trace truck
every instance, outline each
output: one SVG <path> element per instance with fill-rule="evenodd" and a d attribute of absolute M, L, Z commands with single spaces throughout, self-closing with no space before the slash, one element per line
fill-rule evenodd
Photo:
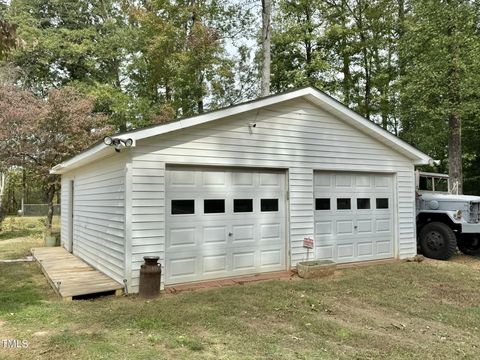
<path fill-rule="evenodd" d="M 442 260 L 447 260 L 456 252 L 457 248 L 464 254 L 473 256 L 480 255 L 480 196 L 462 195 L 458 194 L 458 186 L 451 186 L 448 175 L 416 171 L 416 210 L 417 242 L 420 252 L 427 257 Z"/>

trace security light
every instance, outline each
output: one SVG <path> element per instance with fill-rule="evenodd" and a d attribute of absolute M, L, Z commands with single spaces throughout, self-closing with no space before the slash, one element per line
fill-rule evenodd
<path fill-rule="evenodd" d="M 126 139 L 114 138 L 107 136 L 103 139 L 104 144 L 109 146 L 112 145 L 115 147 L 115 152 L 120 152 L 122 146 L 129 148 L 129 147 L 133 146 L 133 139 L 130 138 Z"/>
<path fill-rule="evenodd" d="M 105 136 L 103 140 L 104 144 L 107 145 L 112 145 L 113 139 L 109 136 Z"/>

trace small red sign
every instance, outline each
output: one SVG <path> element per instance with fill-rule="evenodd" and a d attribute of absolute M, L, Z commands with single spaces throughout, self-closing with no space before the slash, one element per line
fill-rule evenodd
<path fill-rule="evenodd" d="M 303 243 L 303 247 L 304 247 L 308 249 L 313 249 L 314 245 L 314 241 L 313 239 L 309 237 L 305 237 Z"/>

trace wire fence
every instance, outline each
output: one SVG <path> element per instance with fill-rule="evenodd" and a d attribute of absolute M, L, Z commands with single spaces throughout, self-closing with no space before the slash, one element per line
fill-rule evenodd
<path fill-rule="evenodd" d="M 20 209 L 19 213 L 24 216 L 47 216 L 48 212 L 48 204 L 23 204 L 23 209 Z M 54 205 L 54 215 L 60 215 L 60 206 L 61 205 L 58 204 Z"/>

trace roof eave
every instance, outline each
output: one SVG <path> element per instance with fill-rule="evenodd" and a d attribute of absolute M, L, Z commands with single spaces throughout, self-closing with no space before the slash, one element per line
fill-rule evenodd
<path fill-rule="evenodd" d="M 115 137 L 126 139 L 131 138 L 135 143 L 139 140 L 171 132 L 185 128 L 205 123 L 222 118 L 258 109 L 267 106 L 291 99 L 300 97 L 309 94 L 312 88 L 301 89 L 282 94 L 261 98 L 255 101 L 207 113 L 149 128 L 136 130 L 115 135 Z M 87 159 L 92 160 L 96 154 L 108 146 L 101 143 L 50 169 L 50 174 L 62 174 L 79 167 L 87 163 Z"/>
<path fill-rule="evenodd" d="M 110 147 L 102 143 L 100 143 L 85 151 L 81 153 L 74 157 L 59 164 L 55 166 L 50 170 L 50 174 L 56 174 L 60 175 L 86 164 L 95 159 L 102 157 L 107 154 L 108 150 L 113 150 L 113 148 L 109 149 Z"/>
<path fill-rule="evenodd" d="M 422 158 L 414 161 L 413 164 L 417 166 L 428 165 L 432 166 L 434 163 L 434 159 L 429 157 L 425 158 Z"/>
<path fill-rule="evenodd" d="M 434 161 L 427 155 L 372 122 L 370 122 L 338 101 L 324 93 L 312 87 L 308 87 L 289 92 L 264 98 L 227 108 L 218 110 L 165 124 L 144 129 L 136 130 L 114 136 L 121 138 L 130 138 L 136 141 L 147 138 L 206 123 L 215 120 L 243 113 L 297 98 L 303 97 L 323 108 L 334 115 L 338 116 L 351 125 L 395 149 L 406 157 L 412 160 L 414 165 L 428 165 Z M 50 172 L 54 174 L 62 174 L 81 166 L 108 153 L 107 146 L 101 143 L 52 168 Z"/>
<path fill-rule="evenodd" d="M 394 149 L 408 158 L 412 160 L 415 165 L 425 165 L 430 164 L 433 160 L 427 155 L 376 124 L 367 120 L 357 113 L 333 98 L 313 88 L 311 88 L 310 96 L 307 97 L 311 102 L 316 103 L 327 111 L 339 117 L 351 125 L 375 138 Z"/>
<path fill-rule="evenodd" d="M 313 88 L 304 88 L 298 90 L 259 99 L 255 101 L 237 105 L 235 106 L 206 113 L 183 119 L 155 127 L 137 130 L 122 134 L 124 136 L 128 136 L 134 139 L 138 140 L 163 134 L 197 125 L 203 124 L 208 122 L 258 109 L 310 94 Z"/>

